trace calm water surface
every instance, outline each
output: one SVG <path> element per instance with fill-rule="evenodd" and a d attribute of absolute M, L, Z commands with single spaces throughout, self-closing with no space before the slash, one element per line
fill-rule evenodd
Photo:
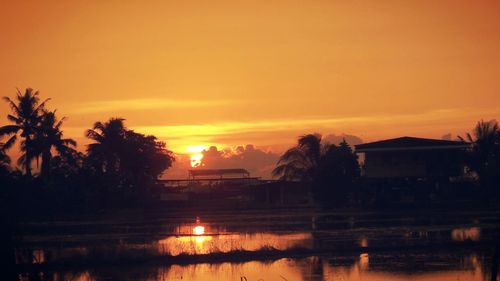
<path fill-rule="evenodd" d="M 229 213 L 208 214 L 197 223 L 193 217 L 124 218 L 99 221 L 61 221 L 26 223 L 23 227 L 22 244 L 17 250 L 18 263 L 40 263 L 63 262 L 70 265 L 74 261 L 94 261 L 97 265 L 103 260 L 112 260 L 123 257 L 132 258 L 187 255 L 200 255 L 246 251 L 306 249 L 323 253 L 318 256 L 295 258 L 282 258 L 270 261 L 226 262 L 203 263 L 184 265 L 162 265 L 128 264 L 124 266 L 94 266 L 88 269 L 80 267 L 74 270 L 69 266 L 60 271 L 46 271 L 22 275 L 19 280 L 82 280 L 233 280 L 237 281 L 272 280 L 458 280 L 489 281 L 492 267 L 491 249 L 498 241 L 500 215 L 488 213 L 428 215 L 403 216 L 396 214 L 339 215 L 332 213 L 296 212 L 263 212 L 234 215 Z M 203 232 L 198 232 L 193 229 L 198 226 L 203 226 Z M 480 246 L 470 248 L 472 242 Z"/>
<path fill-rule="evenodd" d="M 450 281 L 465 280 L 478 281 L 489 280 L 490 276 L 485 261 L 475 254 L 467 254 L 463 256 L 435 255 L 423 254 L 425 255 L 411 254 L 397 260 L 389 256 L 361 254 L 357 257 L 310 257 L 298 259 L 291 259 L 285 258 L 270 262 L 255 261 L 240 263 L 230 263 L 179 265 L 148 267 L 144 266 L 136 267 L 116 267 L 102 268 L 78 272 L 45 272 L 38 275 L 39 279 L 46 280 L 77 280 L 81 281 L 102 280 L 142 280 L 146 281 L 173 280 L 203 280 L 207 281 L 224 280 L 244 281 L 271 280 L 294 280 L 298 281 L 343 280 L 361 281 L 394 280 L 437 280 Z M 20 280 L 36 280 L 31 276 L 24 274 Z M 432 260 L 426 263 L 427 258 Z"/>

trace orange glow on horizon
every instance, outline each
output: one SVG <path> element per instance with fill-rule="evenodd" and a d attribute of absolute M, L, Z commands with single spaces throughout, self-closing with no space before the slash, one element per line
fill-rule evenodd
<path fill-rule="evenodd" d="M 0 55 L 4 72 L 0 76 L 0 93 L 12 98 L 16 87 L 40 90 L 40 99 L 51 98 L 48 108 L 68 117 L 63 128 L 66 137 L 76 139 L 82 152 L 90 141 L 82 134 L 97 121 L 105 121 L 111 117 L 124 117 L 130 129 L 157 137 L 176 153 L 190 155 L 192 166 L 199 164 L 202 145 L 215 145 L 220 149 L 247 144 L 268 148 L 281 153 L 294 144 L 297 136 L 312 132 L 356 135 L 366 142 L 407 135 L 420 137 L 439 138 L 445 134 L 462 135 L 473 127 L 478 120 L 500 119 L 499 102 L 500 74 L 500 1 L 479 2 L 460 0 L 426 1 L 326 1 L 300 2 L 266 1 L 244 2 L 223 0 L 211 2 L 147 1 L 76 1 L 3 1 L 0 11 L 0 29 L 2 36 Z M 6 102 L 0 101 L 0 126 L 10 123 L 5 117 L 11 111 Z"/>

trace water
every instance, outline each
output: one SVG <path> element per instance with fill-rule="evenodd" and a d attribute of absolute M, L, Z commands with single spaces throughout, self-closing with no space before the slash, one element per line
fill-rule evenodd
<path fill-rule="evenodd" d="M 131 214 L 102 218 L 26 223 L 21 226 L 22 242 L 17 251 L 17 259 L 20 264 L 36 263 L 46 265 L 57 263 L 66 265 L 44 269 L 40 272 L 22 275 L 22 280 L 204 280 L 364 280 L 490 280 L 492 247 L 496 245 L 500 231 L 500 214 L 492 212 L 396 214 L 392 213 L 348 213 L 320 212 L 308 210 L 272 210 L 234 213 L 226 212 L 205 213 L 200 222 L 195 221 L 196 214 Z M 179 260 L 175 257 L 207 255 L 203 260 Z M 283 251 L 284 255 L 266 256 L 269 249 L 278 252 Z M 124 257 L 135 262 L 122 263 L 116 261 Z M 251 251 L 257 254 L 248 259 L 245 251 Z M 224 254 L 223 258 L 210 259 L 215 254 Z M 97 266 L 102 262 L 109 262 L 114 266 Z M 194 231 L 197 226 L 203 226 L 203 232 Z M 144 262 L 146 258 L 155 262 Z M 164 257 L 173 258 L 165 261 Z"/>
<path fill-rule="evenodd" d="M 362 254 L 357 257 L 311 257 L 296 259 L 285 258 L 269 262 L 253 261 L 241 263 L 217 263 L 213 264 L 205 263 L 188 265 L 121 267 L 111 267 L 101 268 L 79 272 L 47 272 L 40 275 L 45 280 L 77 280 L 81 281 L 102 280 L 142 280 L 146 281 L 177 280 L 189 281 L 194 280 L 213 281 L 217 280 L 240 281 L 274 280 L 317 281 L 323 280 L 334 281 L 374 281 L 385 280 L 389 281 L 404 280 L 438 280 L 447 281 L 466 280 L 475 281 L 490 280 L 484 261 L 477 254 L 466 254 L 460 257 L 435 254 L 427 254 L 423 255 L 409 254 L 397 260 L 386 255 L 374 255 Z M 421 262 L 430 258 L 432 262 L 415 266 L 415 262 Z M 26 273 L 21 280 L 31 280 Z"/>

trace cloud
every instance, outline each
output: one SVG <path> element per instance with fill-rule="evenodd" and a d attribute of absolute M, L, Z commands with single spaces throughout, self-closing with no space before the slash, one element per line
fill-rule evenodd
<path fill-rule="evenodd" d="M 227 148 L 220 150 L 215 146 L 211 146 L 208 150 L 203 151 L 202 168 L 242 168 L 246 169 L 254 176 L 259 176 L 265 178 L 271 178 L 271 172 L 274 168 L 280 156 L 279 154 L 262 150 L 251 144 L 244 146 L 237 146 L 235 149 Z"/>
<path fill-rule="evenodd" d="M 166 126 L 144 126 L 134 127 L 137 131 L 150 133 L 167 140 L 176 149 L 189 145 L 216 145 L 220 147 L 231 146 L 244 140 L 261 145 L 267 145 L 278 142 L 293 143 L 296 137 L 302 134 L 314 132 L 342 131 L 353 132 L 367 140 L 406 135 L 424 136 L 439 135 L 446 130 L 459 130 L 472 119 L 480 119 L 485 112 L 474 111 L 461 108 L 452 108 L 396 115 L 392 114 L 347 117 L 312 117 L 263 120 L 250 122 L 221 122 L 202 124 L 193 124 Z M 350 139 L 349 143 L 359 142 L 359 139 Z"/>
<path fill-rule="evenodd" d="M 440 137 L 445 132 L 451 132 L 455 135 L 462 135 L 464 131 L 474 126 L 476 120 L 483 118 L 494 118 L 500 111 L 496 110 L 476 110 L 464 108 L 450 108 L 437 110 L 395 115 L 390 114 L 380 115 L 368 115 L 353 117 L 331 117 L 313 116 L 298 118 L 288 118 L 233 122 L 190 123 L 177 125 L 159 125 L 135 124 L 128 123 L 129 128 L 141 133 L 154 135 L 165 141 L 170 149 L 178 153 L 188 153 L 187 147 L 195 145 L 226 147 L 235 147 L 243 142 L 251 143 L 260 147 L 271 148 L 275 151 L 281 152 L 295 143 L 297 137 L 304 134 L 316 132 L 323 133 L 325 138 L 329 139 L 328 132 L 345 132 L 361 138 L 365 142 L 401 136 L 434 137 Z M 71 127 L 65 127 L 66 135 L 71 137 L 82 136 L 87 127 Z M 82 146 L 89 142 L 82 137 L 78 141 Z M 358 141 L 348 137 L 346 140 L 353 145 Z M 334 135 L 332 142 L 337 142 L 340 136 Z"/>
<path fill-rule="evenodd" d="M 271 173 L 280 156 L 280 154 L 258 148 L 251 144 L 245 145 L 247 146 L 227 147 L 220 150 L 216 146 L 212 146 L 202 152 L 203 156 L 202 162 L 202 166 L 197 168 L 212 169 L 237 168 L 243 168 L 248 170 L 252 176 L 261 177 L 267 179 L 271 178 Z M 165 173 L 164 178 L 187 178 L 187 170 L 193 168 L 190 166 L 189 155 L 187 154 L 177 155 L 176 161 L 173 166 Z"/>
<path fill-rule="evenodd" d="M 73 108 L 76 108 L 75 113 L 83 114 L 103 112 L 130 111 L 136 111 L 156 109 L 179 108 L 192 108 L 211 107 L 232 105 L 245 102 L 241 100 L 196 100 L 168 99 L 163 98 L 159 99 L 131 99 L 109 100 L 93 102 L 81 103 Z"/>

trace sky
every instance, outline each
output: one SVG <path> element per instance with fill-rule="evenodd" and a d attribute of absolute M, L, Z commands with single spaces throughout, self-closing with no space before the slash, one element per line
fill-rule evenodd
<path fill-rule="evenodd" d="M 195 146 L 216 146 L 221 150 L 250 144 L 265 152 L 279 153 L 295 143 L 297 136 L 307 133 L 356 135 L 365 142 L 405 135 L 438 138 L 445 134 L 462 135 L 473 127 L 478 120 L 498 119 L 500 115 L 500 1 L 425 0 L 403 1 L 146 1 L 0 1 L 0 96 L 14 97 L 17 88 L 30 87 L 40 91 L 42 98 L 52 98 L 47 107 L 68 118 L 63 128 L 66 136 L 76 139 L 81 150 L 85 149 L 84 131 L 96 121 L 104 121 L 112 117 L 124 117 L 128 127 L 138 132 L 155 135 L 166 142 L 170 149 L 178 153 L 190 153 L 188 148 Z M 7 104 L 0 102 L 0 125 L 6 124 Z"/>

